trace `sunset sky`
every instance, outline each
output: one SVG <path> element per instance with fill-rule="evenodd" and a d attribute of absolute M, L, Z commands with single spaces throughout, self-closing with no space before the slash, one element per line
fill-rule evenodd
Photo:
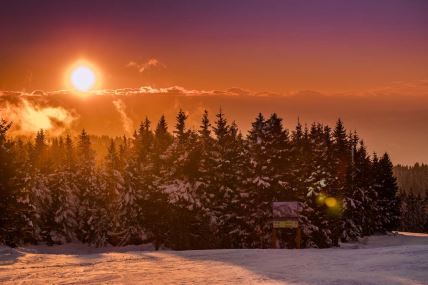
<path fill-rule="evenodd" d="M 223 107 L 230 120 L 236 120 L 243 131 L 247 130 L 251 121 L 258 112 L 276 112 L 283 116 L 287 127 L 294 127 L 298 117 L 309 124 L 314 120 L 331 124 L 340 116 L 349 128 L 357 130 L 369 146 L 369 151 L 390 152 L 395 163 L 428 162 L 428 1 L 420 0 L 301 1 L 297 0 L 221 1 L 113 1 L 106 0 L 70 1 L 48 1 L 18 0 L 0 2 L 0 115 L 13 120 L 22 125 L 32 116 L 46 117 L 47 123 L 20 129 L 32 130 L 42 127 L 53 128 L 58 125 L 76 128 L 86 127 L 91 133 L 117 135 L 128 132 L 122 128 L 124 114 L 134 129 L 147 114 L 155 121 L 164 112 L 171 124 L 175 113 L 180 107 L 189 112 L 195 128 L 202 109 L 208 108 L 212 113 Z M 64 79 L 71 65 L 82 58 L 97 68 L 98 88 L 105 90 L 103 98 L 80 98 L 55 91 L 69 89 Z M 157 90 L 149 95 L 147 91 L 134 88 L 148 86 Z M 45 92 L 42 96 L 29 96 L 35 89 Z M 138 92 L 125 93 L 124 88 L 133 88 Z M 96 108 L 97 114 L 90 112 Z"/>

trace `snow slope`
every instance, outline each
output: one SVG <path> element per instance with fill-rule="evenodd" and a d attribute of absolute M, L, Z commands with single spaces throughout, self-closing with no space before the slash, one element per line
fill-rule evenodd
<path fill-rule="evenodd" d="M 181 284 L 428 284 L 428 235 L 405 233 L 395 235 L 381 236 L 374 236 L 354 244 L 343 244 L 341 248 L 292 250 L 266 249 L 183 251 L 153 251 L 149 248 L 135 246 L 129 247 L 96 249 L 77 244 L 71 244 L 51 247 L 43 246 L 32 246 L 15 249 L 0 246 L 0 284 Z"/>

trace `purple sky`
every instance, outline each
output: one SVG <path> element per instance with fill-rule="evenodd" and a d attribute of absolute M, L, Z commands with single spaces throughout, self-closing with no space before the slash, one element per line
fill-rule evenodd
<path fill-rule="evenodd" d="M 225 89 L 235 86 L 260 91 L 284 92 L 294 90 L 338 91 L 369 88 L 385 85 L 395 81 L 418 80 L 428 78 L 428 31 L 428 1 L 419 0 L 335 1 L 264 0 L 254 1 L 130 1 L 89 0 L 85 1 L 51 1 L 18 0 L 14 1 L 2 1 L 0 5 L 0 37 L 2 44 L 0 50 L 0 89 L 61 89 L 63 84 L 59 78 L 64 68 L 76 58 L 82 56 L 97 63 L 106 75 L 106 88 L 136 87 L 144 84 L 162 86 L 180 85 L 189 88 Z M 161 71 L 142 75 L 124 68 L 129 61 L 145 61 L 154 57 L 168 67 Z"/>

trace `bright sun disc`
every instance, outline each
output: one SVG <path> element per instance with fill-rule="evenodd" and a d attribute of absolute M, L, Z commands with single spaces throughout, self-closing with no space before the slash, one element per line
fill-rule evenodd
<path fill-rule="evenodd" d="M 77 90 L 81 92 L 86 92 L 90 90 L 95 84 L 96 78 L 95 73 L 92 69 L 87 66 L 79 66 L 72 70 L 71 74 L 71 78 L 70 78 L 72 86 Z"/>

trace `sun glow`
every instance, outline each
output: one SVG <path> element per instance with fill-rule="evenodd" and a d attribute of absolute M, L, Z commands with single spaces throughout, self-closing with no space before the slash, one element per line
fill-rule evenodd
<path fill-rule="evenodd" d="M 80 66 L 73 70 L 71 74 L 71 82 L 72 84 L 78 91 L 85 92 L 89 90 L 94 86 L 95 80 L 95 75 L 94 73 L 89 67 L 85 66 Z"/>
<path fill-rule="evenodd" d="M 66 78 L 67 86 L 79 93 L 86 93 L 94 89 L 99 86 L 100 82 L 100 76 L 96 69 L 93 65 L 88 62 L 80 60 L 76 63 L 70 67 L 66 73 Z"/>

